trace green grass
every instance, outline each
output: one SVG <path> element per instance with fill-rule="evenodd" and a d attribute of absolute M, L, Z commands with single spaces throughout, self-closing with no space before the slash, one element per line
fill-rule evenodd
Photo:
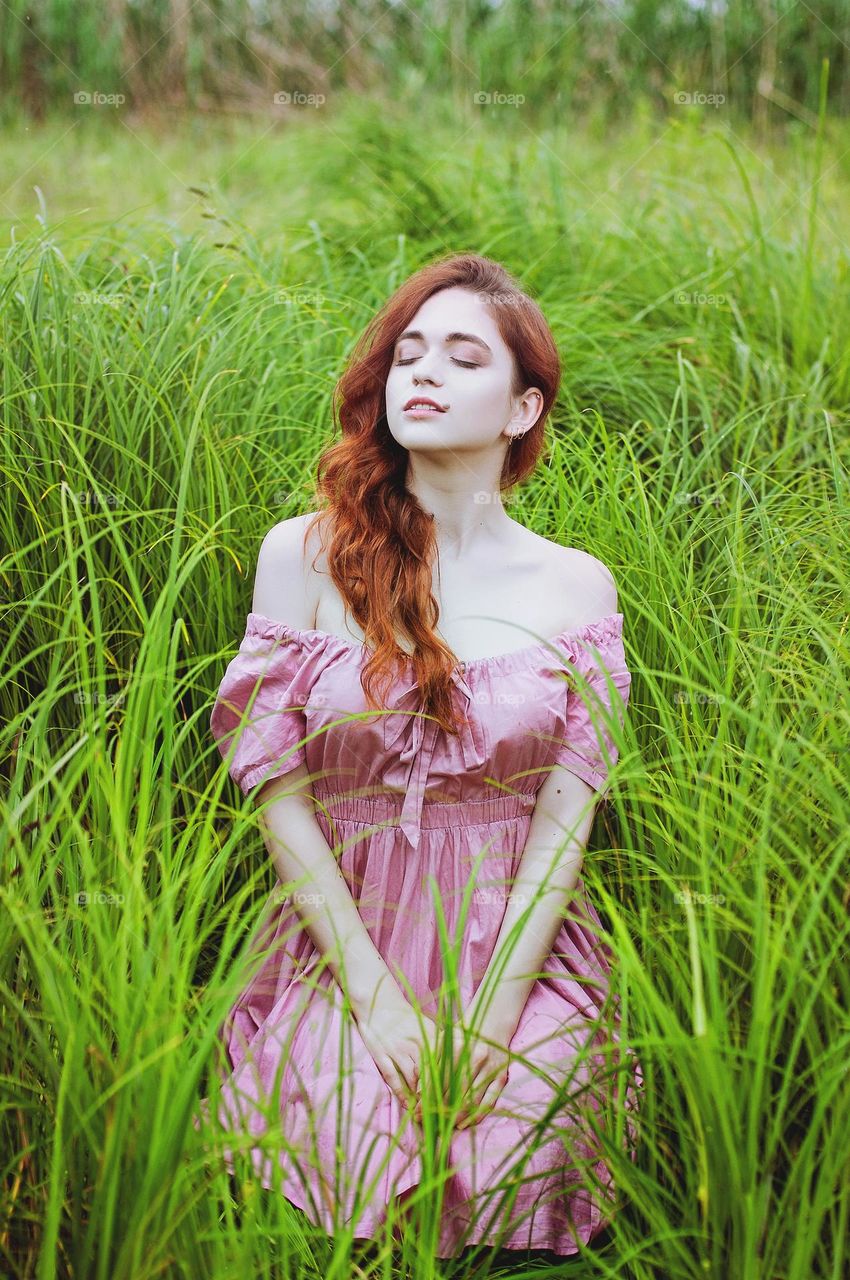
<path fill-rule="evenodd" d="M 3 1189 L 0 1268 L 15 1278 L 356 1276 L 343 1234 L 329 1241 L 253 1178 L 246 1142 L 237 1154 L 239 1197 L 190 1120 L 214 1076 L 216 1030 L 250 973 L 246 948 L 275 881 L 253 809 L 227 777 L 208 729 L 213 695 L 245 625 L 258 542 L 275 521 L 312 508 L 312 464 L 331 438 L 330 394 L 356 336 L 393 287 L 436 252 L 471 248 L 501 259 L 541 302 L 563 354 L 565 374 L 544 463 L 511 502 L 510 513 L 544 535 L 598 554 L 616 575 L 634 686 L 610 815 L 597 823 L 583 874 L 616 951 L 624 1018 L 646 1073 L 639 1159 L 633 1164 L 609 1141 L 620 1206 L 607 1242 L 563 1273 L 588 1277 L 837 1280 L 847 1269 L 850 1114 L 848 995 L 848 428 L 850 328 L 846 124 L 825 124 L 822 154 L 814 139 L 764 149 L 744 132 L 689 116 L 603 139 L 568 128 L 457 121 L 449 111 L 378 118 L 353 100 L 329 120 L 260 135 L 244 124 L 142 135 L 52 123 L 4 138 L 6 246 L 0 271 L 2 442 L 4 865 L 0 927 Z M 452 1274 L 424 1250 L 436 1208 L 430 1197 L 403 1247 L 363 1265 L 372 1276 Z"/>
<path fill-rule="evenodd" d="M 203 4 L 161 0 L 113 0 L 107 7 L 93 0 L 6 1 L 0 8 L 0 116 L 22 110 L 39 119 L 49 109 L 69 110 L 78 92 L 118 97 L 117 110 L 173 112 L 180 109 L 266 112 L 277 94 L 287 94 L 280 116 L 332 102 L 341 92 L 381 96 L 390 112 L 400 103 L 415 110 L 448 93 L 471 99 L 473 93 L 522 94 L 526 104 L 607 126 L 632 119 L 635 109 L 665 112 L 680 93 L 699 95 L 763 129 L 768 123 L 809 122 L 818 114 L 820 63 L 830 58 L 829 108 L 839 115 L 850 107 L 850 13 L 844 0 L 768 0 L 758 5 L 699 0 L 623 0 L 602 4 L 580 0 L 469 0 L 449 6 L 430 0 L 359 0 L 355 6 L 340 0 L 204 0 Z M 101 98 L 101 110 L 117 109 Z"/>

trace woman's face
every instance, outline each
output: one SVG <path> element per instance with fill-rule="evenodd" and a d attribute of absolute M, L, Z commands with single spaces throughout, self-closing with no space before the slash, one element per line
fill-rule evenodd
<path fill-rule="evenodd" d="M 403 448 L 421 451 L 479 449 L 497 443 L 508 445 L 506 428 L 532 425 L 542 406 L 542 396 L 512 398 L 513 358 L 486 306 L 474 292 L 454 286 L 432 295 L 425 301 L 397 341 L 385 389 L 387 423 L 392 436 Z M 409 402 L 421 396 L 435 400 L 443 412 L 416 412 L 405 409 Z"/>

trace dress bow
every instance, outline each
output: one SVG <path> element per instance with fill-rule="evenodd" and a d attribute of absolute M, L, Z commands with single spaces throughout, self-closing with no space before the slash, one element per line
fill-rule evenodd
<path fill-rule="evenodd" d="M 440 734 L 451 740 L 435 719 L 426 717 L 421 708 L 421 690 L 415 681 L 402 687 L 394 701 L 393 713 L 383 714 L 384 744 L 387 754 L 395 753 L 394 758 L 388 761 L 385 777 L 387 785 L 404 787 L 405 793 L 399 826 L 414 849 L 419 846 L 421 813 L 433 755 Z M 456 670 L 451 677 L 456 690 L 465 699 L 464 720 L 458 736 L 466 771 L 480 768 L 486 761 L 486 745 L 481 724 L 473 710 L 473 695 L 466 680 Z"/>

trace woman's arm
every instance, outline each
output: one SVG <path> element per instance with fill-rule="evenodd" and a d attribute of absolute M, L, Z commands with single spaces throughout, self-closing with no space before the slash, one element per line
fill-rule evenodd
<path fill-rule="evenodd" d="M 374 999 L 394 1005 L 405 996 L 371 939 L 316 817 L 315 804 L 308 782 L 310 774 L 305 762 L 280 777 L 271 779 L 259 789 L 257 798 L 263 807 L 260 816 L 265 842 L 282 883 L 297 882 L 300 898 L 292 901 L 318 951 L 326 960 L 342 990 L 347 993 L 357 1019 L 367 1016 Z M 253 593 L 253 610 L 269 618 L 282 620 L 297 628 L 308 628 L 314 625 L 313 587 L 308 564 L 318 547 L 314 539 L 303 542 L 307 516 L 298 516 L 278 522 L 266 535 L 259 550 Z"/>
<path fill-rule="evenodd" d="M 564 918 L 564 913 L 578 880 L 599 797 L 593 787 L 561 764 L 554 764 L 539 789 L 526 843 L 490 963 L 468 1011 L 478 1020 L 486 1036 L 507 1045 L 518 1024 L 530 991 L 553 947 Z M 589 568 L 582 592 L 606 618 L 618 611 L 618 591 L 610 569 L 594 557 L 587 557 Z M 564 588 L 568 597 L 572 588 L 567 577 Z"/>
<path fill-rule="evenodd" d="M 535 980 L 542 975 L 542 966 L 549 955 L 564 919 L 564 913 L 577 883 L 598 800 L 592 787 L 556 764 L 539 789 L 526 843 L 490 963 L 468 1009 L 468 1022 L 475 1022 L 480 1034 L 507 1045 L 515 1031 Z"/>
<path fill-rule="evenodd" d="M 309 935 L 350 1002 L 358 1021 L 367 1018 L 378 1003 L 383 1004 L 394 998 L 405 1000 L 399 985 L 371 939 L 335 857 L 328 844 L 316 818 L 312 796 L 304 785 L 310 773 L 303 763 L 285 775 L 267 782 L 257 795 L 262 807 L 260 821 L 268 850 L 281 882 L 293 885 L 293 905 Z"/>

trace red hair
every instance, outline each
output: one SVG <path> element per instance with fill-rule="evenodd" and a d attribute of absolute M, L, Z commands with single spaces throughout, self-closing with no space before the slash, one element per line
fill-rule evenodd
<path fill-rule="evenodd" d="M 433 632 L 440 612 L 432 591 L 432 565 L 437 554 L 433 518 L 404 485 L 409 453 L 391 435 L 386 420 L 385 388 L 397 340 L 429 296 L 456 285 L 477 293 L 489 310 L 514 360 L 513 397 L 535 385 L 543 394 L 543 409 L 534 426 L 507 447 L 500 483 L 502 493 L 533 473 L 544 444 L 544 425 L 558 392 L 561 370 L 557 348 L 542 311 L 498 262 L 472 253 L 446 256 L 421 268 L 401 284 L 365 328 L 334 391 L 332 411 L 343 437 L 324 451 L 317 463 L 316 500 L 321 507 L 308 526 L 304 544 L 315 525 L 328 530 L 327 562 L 332 580 L 360 627 L 372 654 L 361 672 L 361 683 L 370 709 L 376 709 L 375 687 L 385 696 L 397 661 L 409 659 L 396 640 L 397 633 L 412 641 L 412 659 L 425 713 L 436 717 L 447 732 L 456 732 L 451 693 L 456 656 Z"/>

